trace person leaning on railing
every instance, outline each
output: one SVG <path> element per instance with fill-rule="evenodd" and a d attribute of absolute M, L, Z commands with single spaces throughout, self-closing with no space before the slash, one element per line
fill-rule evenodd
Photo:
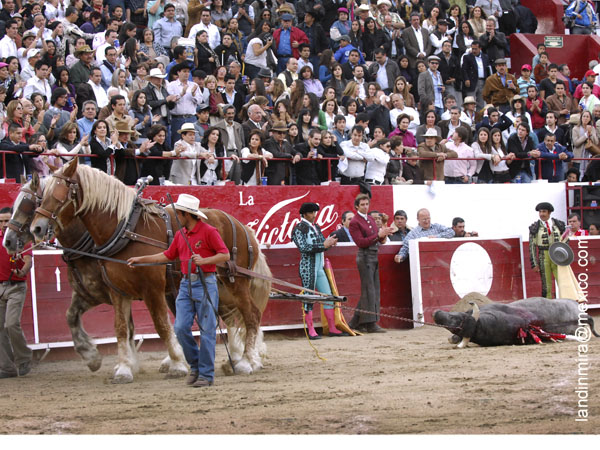
<path fill-rule="evenodd" d="M 33 151 L 39 153 L 43 152 L 41 146 L 34 144 L 29 145 L 21 143 L 23 130 L 19 125 L 12 123 L 8 129 L 8 136 L 0 142 L 0 151 L 4 151 L 17 152 L 17 154 L 12 153 L 4 155 L 0 161 L 0 173 L 3 178 L 11 178 L 20 183 L 21 177 L 31 173 L 31 156 L 27 155 L 20 155 L 24 152 Z"/>

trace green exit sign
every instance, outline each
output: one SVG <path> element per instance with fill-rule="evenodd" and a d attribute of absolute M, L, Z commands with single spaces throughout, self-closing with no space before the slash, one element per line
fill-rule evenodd
<path fill-rule="evenodd" d="M 562 48 L 563 46 L 563 37 L 561 36 L 545 36 L 544 39 L 544 45 L 548 48 Z"/>

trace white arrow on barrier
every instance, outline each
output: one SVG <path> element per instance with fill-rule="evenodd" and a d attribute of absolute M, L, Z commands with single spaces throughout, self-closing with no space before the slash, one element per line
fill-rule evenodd
<path fill-rule="evenodd" d="M 60 274 L 61 273 L 59 268 L 57 267 L 55 271 L 56 279 L 56 288 L 59 293 L 61 291 Z"/>

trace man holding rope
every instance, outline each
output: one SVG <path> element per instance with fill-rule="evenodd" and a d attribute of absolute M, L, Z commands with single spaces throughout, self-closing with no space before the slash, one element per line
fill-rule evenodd
<path fill-rule="evenodd" d="M 176 302 L 176 317 L 174 327 L 175 333 L 183 349 L 186 360 L 191 370 L 186 382 L 193 387 L 204 387 L 213 385 L 218 302 L 219 302 L 216 273 L 216 265 L 229 260 L 230 254 L 217 229 L 203 222 L 201 218 L 208 219 L 199 209 L 199 199 L 191 195 L 181 194 L 174 206 L 178 220 L 182 227 L 176 235 L 171 245 L 165 252 L 149 255 L 129 258 L 128 263 L 131 267 L 139 263 L 164 263 L 177 259 L 181 260 L 181 271 L 183 275 Z M 199 349 L 191 331 L 196 315 L 201 332 L 201 343 Z"/>

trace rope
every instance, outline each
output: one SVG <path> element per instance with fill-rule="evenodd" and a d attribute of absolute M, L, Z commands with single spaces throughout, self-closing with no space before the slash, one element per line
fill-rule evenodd
<path fill-rule="evenodd" d="M 316 356 L 323 361 L 327 361 L 327 359 L 321 356 L 320 355 L 317 348 L 313 345 L 308 333 L 308 331 L 305 318 L 306 314 L 302 305 L 299 306 L 301 306 L 303 321 L 303 325 L 306 337 L 309 344 L 315 353 Z"/>

